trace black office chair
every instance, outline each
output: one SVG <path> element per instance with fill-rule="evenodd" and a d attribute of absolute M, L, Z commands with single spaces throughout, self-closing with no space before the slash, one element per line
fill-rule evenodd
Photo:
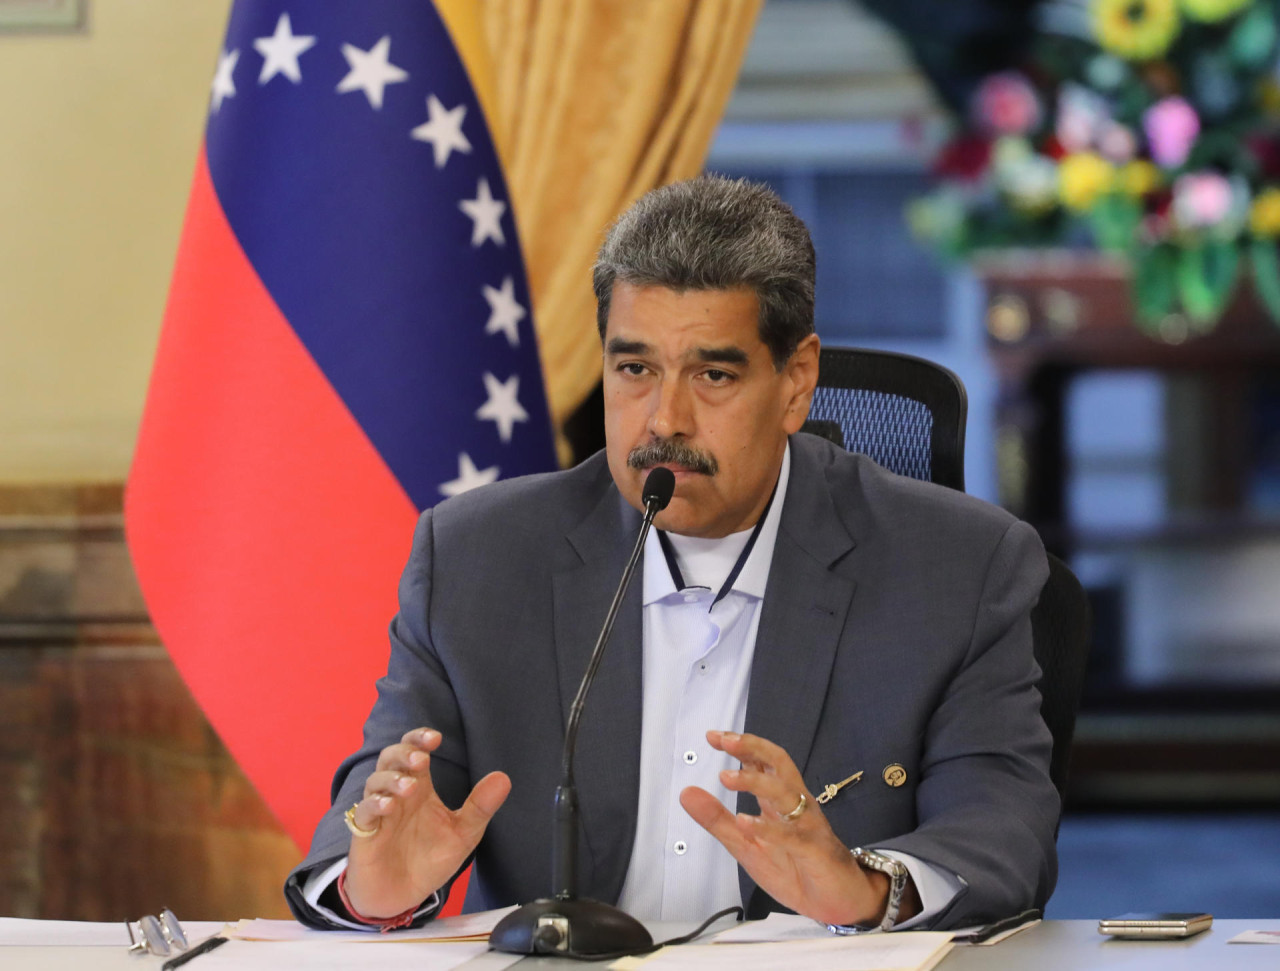
<path fill-rule="evenodd" d="M 962 381 L 950 370 L 920 358 L 888 352 L 824 347 L 820 353 L 819 381 L 804 431 L 818 434 L 851 451 L 862 453 L 886 468 L 903 475 L 964 490 L 963 468 L 967 397 Z"/>
<path fill-rule="evenodd" d="M 895 473 L 964 490 L 964 440 L 968 398 L 959 377 L 945 367 L 909 355 L 858 349 L 825 347 L 821 351 L 819 381 L 808 421 L 802 430 L 818 434 L 851 451 L 861 452 Z M 1054 740 L 1049 775 L 1064 799 L 1071 744 L 1091 639 L 1091 609 L 1079 580 L 1058 557 L 1048 554 L 1050 573 L 1031 616 L 1035 657 L 1041 669 L 1042 714 Z"/>

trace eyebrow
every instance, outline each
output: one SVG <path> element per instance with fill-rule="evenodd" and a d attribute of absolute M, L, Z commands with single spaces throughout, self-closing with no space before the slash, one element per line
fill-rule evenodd
<path fill-rule="evenodd" d="M 715 348 L 698 348 L 697 353 L 698 358 L 705 363 L 720 363 L 740 365 L 746 365 L 749 361 L 747 353 L 741 348 L 734 346 Z"/>
<path fill-rule="evenodd" d="M 652 348 L 644 342 L 628 340 L 616 337 L 610 339 L 605 348 L 606 354 L 614 356 L 623 355 L 643 355 L 651 352 Z"/>
<path fill-rule="evenodd" d="M 736 346 L 726 346 L 724 347 L 699 348 L 694 352 L 699 360 L 704 363 L 718 363 L 740 365 L 749 364 L 749 356 L 744 350 Z M 632 355 L 643 356 L 653 352 L 651 345 L 641 341 L 628 340 L 616 337 L 609 340 L 606 345 L 606 354 L 613 356 L 621 356 Z"/>

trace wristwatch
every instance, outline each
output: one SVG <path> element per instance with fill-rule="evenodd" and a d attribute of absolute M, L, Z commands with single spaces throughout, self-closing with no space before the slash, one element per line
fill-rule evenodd
<path fill-rule="evenodd" d="M 852 850 L 852 854 L 855 860 L 862 868 L 886 874 L 889 878 L 890 884 L 885 910 L 882 919 L 877 923 L 848 925 L 827 925 L 829 932 L 840 935 L 850 935 L 877 930 L 886 931 L 892 929 L 896 922 L 909 874 L 906 864 L 875 851 L 859 847 Z"/>

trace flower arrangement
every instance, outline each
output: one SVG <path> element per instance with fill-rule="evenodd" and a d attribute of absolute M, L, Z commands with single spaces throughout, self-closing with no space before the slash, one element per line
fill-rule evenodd
<path fill-rule="evenodd" d="M 1280 86 L 1275 73 L 1280 42 L 1280 0 L 1061 0 L 1043 5 L 1027 62 L 986 73 L 973 89 L 959 130 L 935 160 L 940 188 L 908 206 L 912 231 L 951 256 L 964 257 L 981 248 L 1092 243 L 1131 261 L 1135 305 L 1141 325 L 1154 330 L 1175 311 L 1201 332 L 1214 326 L 1242 274 L 1248 271 L 1263 305 L 1280 324 Z"/>

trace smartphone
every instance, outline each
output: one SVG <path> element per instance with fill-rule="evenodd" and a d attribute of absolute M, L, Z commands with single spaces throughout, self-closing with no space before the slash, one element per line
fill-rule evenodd
<path fill-rule="evenodd" d="M 1205 913 L 1166 913 L 1129 913 L 1099 921 L 1098 929 L 1101 934 L 1127 938 L 1172 939 L 1189 937 L 1207 930 L 1212 924 L 1212 915 Z"/>

